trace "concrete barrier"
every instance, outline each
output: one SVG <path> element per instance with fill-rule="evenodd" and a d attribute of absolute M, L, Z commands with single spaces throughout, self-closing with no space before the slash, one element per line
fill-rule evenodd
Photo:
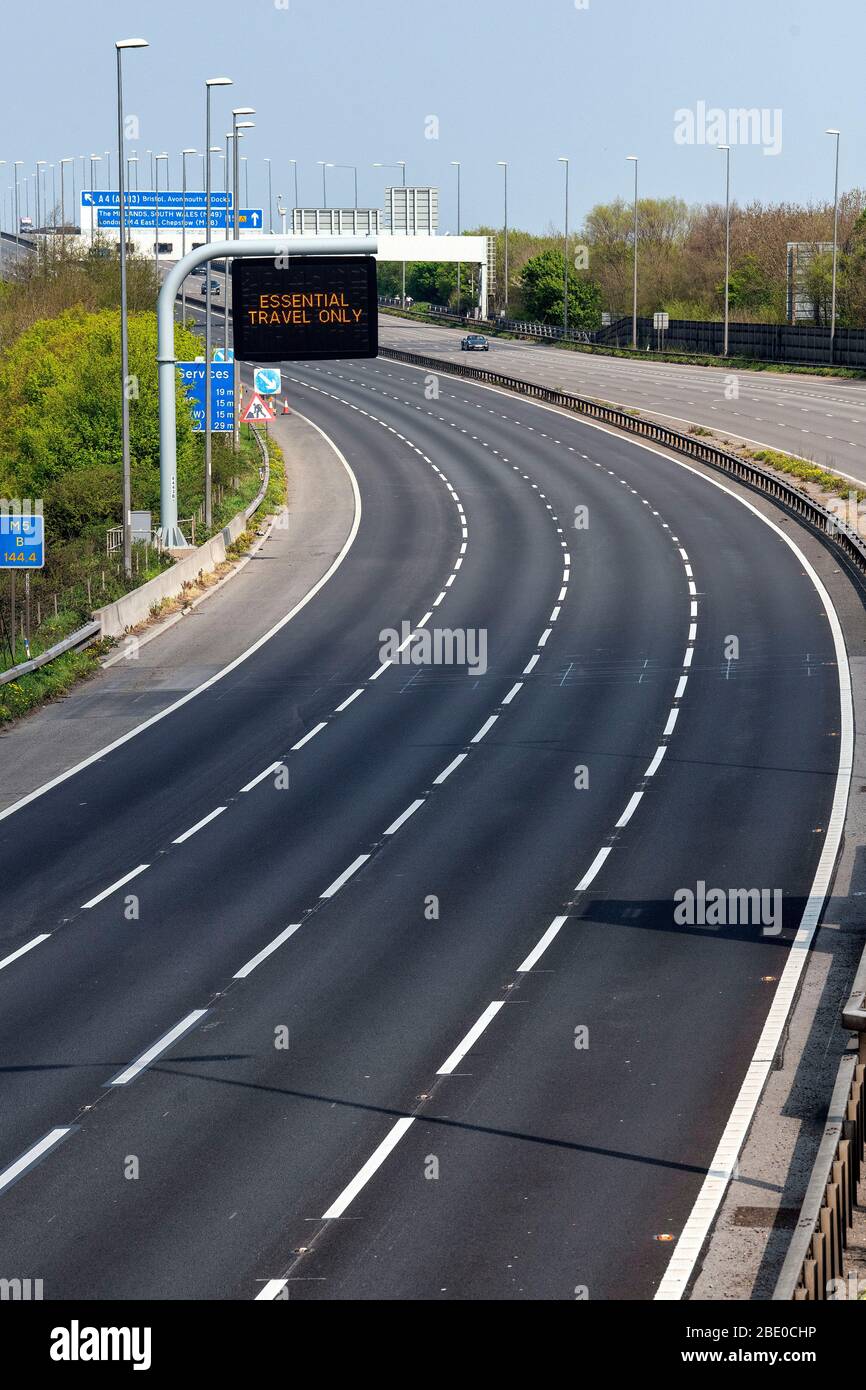
<path fill-rule="evenodd" d="M 114 602 L 94 611 L 93 618 L 100 624 L 102 637 L 118 637 L 147 619 L 153 607 L 164 599 L 179 597 L 185 583 L 194 583 L 204 574 L 210 573 L 225 561 L 228 548 L 245 531 L 248 522 L 261 505 L 268 490 L 270 471 L 267 444 L 256 429 L 252 431 L 262 455 L 263 479 L 259 492 L 245 511 L 236 514 L 220 532 L 167 570 Z"/>
<path fill-rule="evenodd" d="M 102 637 L 119 637 L 148 618 L 154 606 L 166 599 L 175 598 L 180 595 L 185 584 L 196 582 L 202 575 L 210 573 L 226 560 L 227 549 L 246 529 L 246 513 L 239 513 L 216 535 L 159 575 L 117 600 L 93 612 L 94 620 L 100 623 Z"/>

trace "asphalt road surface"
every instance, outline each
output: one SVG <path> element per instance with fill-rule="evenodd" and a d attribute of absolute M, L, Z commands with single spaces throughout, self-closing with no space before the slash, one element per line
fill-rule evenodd
<path fill-rule="evenodd" d="M 730 435 L 799 455 L 852 477 L 866 487 L 866 382 L 770 372 L 739 371 L 646 362 L 569 351 L 554 347 L 491 337 L 489 353 L 460 352 L 461 330 L 414 322 L 389 315 L 380 315 L 380 340 L 383 345 L 460 360 L 630 408 L 686 427 L 695 423 Z M 737 399 L 729 399 L 732 390 L 738 391 Z"/>
<path fill-rule="evenodd" d="M 340 566 L 313 600 L 256 653 L 175 713 L 0 821 L 0 876 L 17 910 L 4 914 L 0 941 L 1 1271 L 44 1280 L 45 1298 L 562 1299 L 654 1296 L 677 1236 L 691 1210 L 759 1037 L 824 845 L 839 758 L 840 691 L 833 637 L 817 591 L 793 550 L 751 510 L 691 470 L 581 422 L 443 376 L 433 399 L 425 373 L 385 361 L 283 367 L 291 402 L 328 432 L 356 477 L 363 503 L 357 533 Z M 673 894 L 697 884 L 784 892 L 784 930 L 677 925 Z M 475 641 L 463 662 L 407 665 L 406 633 L 450 629 Z"/>

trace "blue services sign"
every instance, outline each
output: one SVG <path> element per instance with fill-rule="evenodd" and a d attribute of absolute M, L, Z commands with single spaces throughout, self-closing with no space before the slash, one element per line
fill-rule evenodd
<path fill-rule="evenodd" d="M 0 514 L 0 569 L 22 570 L 43 568 L 44 564 L 44 519 L 42 515 L 26 514 Z"/>
<path fill-rule="evenodd" d="M 125 223 L 128 230 L 147 229 L 182 230 L 185 223 L 182 204 L 163 205 L 161 201 L 158 208 L 131 209 L 125 213 Z M 97 209 L 97 224 L 99 228 L 120 229 L 120 206 L 110 207 L 103 206 Z M 206 230 L 207 218 L 205 206 L 186 207 L 185 225 L 187 230 Z M 240 208 L 238 214 L 239 228 L 262 228 L 263 222 L 263 208 Z M 227 217 L 225 207 L 211 207 L 211 228 L 233 230 L 233 212 L 229 208 Z"/>
<path fill-rule="evenodd" d="M 233 378 L 234 370 L 232 364 L 211 363 L 211 419 L 212 431 L 232 432 L 234 425 L 234 397 Z M 177 367 L 192 410 L 195 432 L 205 432 L 205 362 L 177 362 Z"/>

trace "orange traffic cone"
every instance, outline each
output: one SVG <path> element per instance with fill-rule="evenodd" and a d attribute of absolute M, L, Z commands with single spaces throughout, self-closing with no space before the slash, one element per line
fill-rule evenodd
<path fill-rule="evenodd" d="M 283 402 L 282 415 L 286 415 L 290 413 L 290 410 L 287 399 L 284 398 Z"/>

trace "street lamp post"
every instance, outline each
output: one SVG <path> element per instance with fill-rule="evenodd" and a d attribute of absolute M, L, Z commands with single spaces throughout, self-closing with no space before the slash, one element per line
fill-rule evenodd
<path fill-rule="evenodd" d="M 461 234 L 461 162 L 456 160 L 451 161 L 452 166 L 456 168 L 457 174 L 457 232 L 458 238 Z M 461 313 L 461 264 L 458 259 L 457 266 L 457 310 L 459 316 Z"/>
<path fill-rule="evenodd" d="M 211 428 L 212 424 L 211 347 L 212 326 L 211 321 L 211 277 L 209 270 L 206 276 L 205 309 L 205 528 L 210 530 L 212 523 L 212 451 Z M 206 242 L 209 246 L 211 237 L 211 87 L 232 85 L 232 80 L 226 77 L 206 79 L 205 199 L 206 203 Z"/>
<path fill-rule="evenodd" d="M 37 233 L 41 225 L 40 186 L 40 171 L 47 161 L 41 160 L 36 161 L 35 184 L 35 220 Z"/>
<path fill-rule="evenodd" d="M 182 256 L 186 256 L 186 238 L 187 216 L 186 200 L 187 186 L 187 169 L 186 164 L 187 156 L 197 154 L 197 150 L 188 148 L 181 151 L 182 161 Z M 181 291 L 182 305 L 182 326 L 186 327 L 186 278 L 184 278 Z"/>
<path fill-rule="evenodd" d="M 568 336 L 568 288 L 569 284 L 568 269 L 568 233 L 569 197 L 569 157 L 559 157 L 559 161 L 565 164 L 565 205 L 564 260 L 564 302 L 563 329 L 564 337 Z"/>
<path fill-rule="evenodd" d="M 73 200 L 74 198 L 74 157 L 66 157 L 60 159 L 61 197 L 61 228 L 64 234 L 66 226 L 65 213 L 65 171 L 64 167 L 66 163 L 72 164 L 73 182 Z"/>
<path fill-rule="evenodd" d="M 290 159 L 289 163 L 293 167 L 294 183 L 294 206 L 296 209 L 299 205 L 298 180 L 298 176 L 297 159 Z"/>
<path fill-rule="evenodd" d="M 132 573 L 131 496 L 131 466 L 129 410 L 126 244 L 126 225 L 123 151 L 124 147 L 122 72 L 122 54 L 125 49 L 148 47 L 147 41 L 134 38 L 116 41 L 117 87 L 118 173 L 119 191 L 119 224 L 121 364 L 122 485 L 122 523 L 124 572 L 129 579 Z"/>
<path fill-rule="evenodd" d="M 831 365 L 834 361 L 836 321 L 837 268 L 838 252 L 838 207 L 840 131 L 831 127 L 826 133 L 835 137 L 835 170 L 834 193 L 833 248 L 831 301 L 831 315 L 829 357 Z"/>
<path fill-rule="evenodd" d="M 94 238 L 94 205 L 92 196 L 94 189 L 94 165 L 101 161 L 101 156 L 92 152 L 89 158 L 90 166 L 91 211 L 91 216 L 90 220 L 91 226 L 91 250 Z"/>
<path fill-rule="evenodd" d="M 632 332 L 632 348 L 637 349 L 637 318 L 638 296 L 638 156 L 628 156 L 627 160 L 634 163 L 634 197 L 633 220 L 633 288 Z"/>
<path fill-rule="evenodd" d="M 229 195 L 233 188 L 233 143 L 237 137 L 233 127 L 233 132 L 227 132 L 225 139 L 224 175 L 225 213 L 225 225 L 226 239 L 229 235 Z M 230 280 L 228 261 L 226 267 L 224 281 L 224 324 L 223 345 L 224 357 L 228 361 L 229 335 Z M 234 218 L 232 214 L 232 228 L 234 224 Z"/>
<path fill-rule="evenodd" d="M 316 161 L 321 165 L 322 169 L 323 206 L 324 209 L 327 209 L 326 169 L 329 167 L 334 167 L 332 164 L 321 160 Z"/>
<path fill-rule="evenodd" d="M 160 161 L 167 161 L 168 157 L 167 153 L 160 153 L 155 156 L 155 213 L 154 217 L 155 227 L 155 239 L 154 243 L 155 259 L 155 268 L 157 279 L 159 279 L 159 206 L 158 202 L 159 186 L 159 167 Z M 168 187 L 168 169 L 167 171 L 166 187 Z"/>
<path fill-rule="evenodd" d="M 16 254 L 16 263 L 20 258 L 20 220 L 19 197 L 19 185 L 18 168 L 23 166 L 24 161 L 20 160 L 16 160 L 13 164 L 14 190 L 15 226 Z"/>
<path fill-rule="evenodd" d="M 497 161 L 498 165 L 503 168 L 504 180 L 504 272 L 503 305 L 504 313 L 507 318 L 508 306 L 508 275 L 509 271 L 508 264 L 508 166 L 507 161 Z"/>
<path fill-rule="evenodd" d="M 273 225 L 273 208 L 272 185 L 272 170 L 270 157 L 265 157 L 265 162 L 268 167 L 267 171 L 268 175 L 268 222 L 269 234 L 273 235 L 274 230 Z"/>
<path fill-rule="evenodd" d="M 724 304 L 724 336 L 723 355 L 727 356 L 729 351 L 729 301 L 730 279 L 730 157 L 731 147 L 727 145 L 719 145 L 719 150 L 726 153 L 726 208 L 725 225 L 726 229 L 725 238 L 725 281 Z"/>
<path fill-rule="evenodd" d="M 232 234 L 235 241 L 239 239 L 240 167 L 239 142 L 243 137 L 242 131 L 256 127 L 254 121 L 240 118 L 255 115 L 255 109 L 247 106 L 233 109 L 232 116 L 233 144 L 233 160 L 232 179 L 233 203 Z M 240 447 L 240 431 L 239 402 L 240 386 L 239 363 L 235 360 L 232 368 L 234 411 L 232 438 L 233 452 L 238 455 Z M 226 298 L 224 302 L 225 323 L 224 328 L 226 350 L 228 346 L 228 317 L 231 300 L 229 277 L 229 263 L 227 259 L 225 265 L 226 269 L 225 282 Z M 226 212 L 226 235 L 228 238 L 228 216 Z"/>

